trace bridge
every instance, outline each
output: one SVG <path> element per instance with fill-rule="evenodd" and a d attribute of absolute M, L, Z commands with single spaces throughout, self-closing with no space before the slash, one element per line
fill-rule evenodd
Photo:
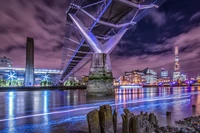
<path fill-rule="evenodd" d="M 87 89 L 88 94 L 95 95 L 100 93 L 105 94 L 111 94 L 113 89 L 113 80 L 111 64 L 110 59 L 110 54 L 115 47 L 126 32 L 127 30 L 131 28 L 147 15 L 153 10 L 162 4 L 167 0 L 96 0 L 92 1 L 86 0 L 73 0 L 66 12 L 66 30 L 65 43 L 63 49 L 63 54 L 62 58 L 61 69 L 63 72 L 60 78 L 60 83 L 62 83 L 71 75 L 72 75 L 85 66 L 89 62 L 91 61 L 91 65 L 88 84 Z"/>

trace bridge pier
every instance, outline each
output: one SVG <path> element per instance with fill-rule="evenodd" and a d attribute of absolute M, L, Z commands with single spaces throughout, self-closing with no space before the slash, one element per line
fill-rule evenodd
<path fill-rule="evenodd" d="M 114 92 L 113 81 L 113 77 L 112 73 L 110 57 L 109 54 L 101 53 L 94 53 L 92 59 L 90 71 L 89 75 L 89 79 L 87 87 L 87 95 L 93 95 L 97 96 L 110 95 Z"/>
<path fill-rule="evenodd" d="M 113 81 L 112 71 L 111 66 L 110 57 L 109 55 L 117 44 L 128 29 L 125 25 L 123 28 L 117 33 L 119 34 L 114 35 L 107 40 L 107 41 L 102 44 L 93 33 L 84 26 L 84 25 L 75 15 L 69 14 L 70 17 L 75 25 L 92 49 L 94 51 L 91 66 L 90 71 L 88 84 L 87 89 L 87 95 L 92 95 L 99 96 L 110 95 L 114 92 Z"/>

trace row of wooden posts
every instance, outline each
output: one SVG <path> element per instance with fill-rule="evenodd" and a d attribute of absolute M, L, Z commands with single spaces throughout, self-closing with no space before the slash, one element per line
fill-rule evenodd
<path fill-rule="evenodd" d="M 92 111 L 87 114 L 87 119 L 88 123 L 89 133 L 117 133 L 117 113 L 115 109 L 113 112 L 111 106 L 107 105 L 102 105 L 104 106 L 100 106 L 99 110 L 96 109 Z M 143 114 L 142 111 L 140 115 L 135 115 L 128 110 L 129 109 L 124 109 L 124 114 L 120 115 L 122 116 L 123 123 L 122 121 L 122 131 L 119 132 L 126 133 L 152 133 L 155 129 L 156 126 L 158 126 L 158 122 L 156 116 L 152 113 L 148 114 L 148 113 Z"/>

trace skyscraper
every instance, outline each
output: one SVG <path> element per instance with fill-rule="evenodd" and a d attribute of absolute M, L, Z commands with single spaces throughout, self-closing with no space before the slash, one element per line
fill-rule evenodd
<path fill-rule="evenodd" d="M 173 81 L 177 81 L 179 79 L 180 75 L 180 65 L 178 55 L 178 46 L 175 46 L 175 53 L 174 66 L 173 79 Z"/>
<path fill-rule="evenodd" d="M 29 38 L 28 36 L 26 44 L 26 63 L 25 78 L 25 86 L 33 86 L 34 84 L 34 42 L 33 38 Z"/>

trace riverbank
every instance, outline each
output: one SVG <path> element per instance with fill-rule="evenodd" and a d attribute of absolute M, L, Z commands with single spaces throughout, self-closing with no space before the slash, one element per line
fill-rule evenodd
<path fill-rule="evenodd" d="M 73 90 L 82 89 L 86 89 L 86 86 L 55 86 L 41 87 L 37 87 L 33 86 L 35 87 L 0 87 L 0 91 L 2 92 L 3 91 L 35 91 L 39 90 L 37 91 L 42 90 L 60 90 L 58 91 L 67 90 Z"/>
<path fill-rule="evenodd" d="M 133 113 L 128 109 L 127 108 L 123 109 L 124 113 L 122 115 L 121 113 L 122 121 L 120 124 L 123 126 L 119 129 L 121 130 L 116 130 L 118 129 L 117 120 L 118 122 L 117 117 L 118 112 L 109 105 L 103 105 L 99 107 L 99 110 L 95 109 L 87 114 L 87 118 L 89 133 L 104 132 L 116 133 L 120 132 L 125 133 L 131 133 L 129 132 L 136 133 L 199 133 L 200 131 L 200 116 L 193 116 L 186 118 L 182 119 L 184 120 L 175 121 L 176 125 L 177 126 L 169 126 L 171 125 L 164 126 L 160 126 L 160 122 L 157 118 L 157 116 L 153 113 L 145 113 L 141 112 L 137 115 Z M 166 111 L 166 117 L 171 120 L 171 112 Z M 193 105 L 192 108 L 196 108 L 196 105 Z"/>

